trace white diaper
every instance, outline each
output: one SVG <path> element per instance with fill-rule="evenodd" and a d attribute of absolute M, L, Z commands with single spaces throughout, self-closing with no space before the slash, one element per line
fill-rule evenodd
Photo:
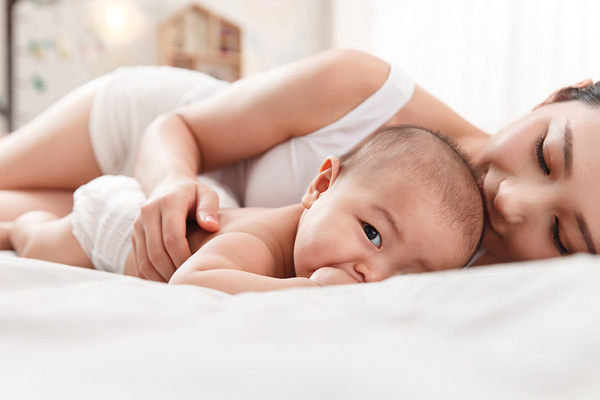
<path fill-rule="evenodd" d="M 72 217 L 73 233 L 79 242 L 83 250 L 90 259 L 96 269 L 120 274 L 124 272 L 127 257 L 132 249 L 131 237 L 133 232 L 133 225 L 146 198 L 137 180 L 123 176 L 106 175 L 93 180 L 77 189 L 74 194 L 73 219 Z M 213 188 L 219 197 L 219 205 L 223 208 L 235 208 L 239 207 L 233 195 L 218 184 L 218 182 L 206 176 L 198 176 L 199 181 Z"/>
<path fill-rule="evenodd" d="M 123 274 L 127 256 L 132 249 L 131 240 L 133 229 L 133 223 L 139 214 L 141 207 L 145 200 L 145 196 L 137 180 L 122 176 L 102 176 L 77 189 L 74 194 L 74 202 L 72 223 L 73 227 L 73 233 L 96 269 Z"/>

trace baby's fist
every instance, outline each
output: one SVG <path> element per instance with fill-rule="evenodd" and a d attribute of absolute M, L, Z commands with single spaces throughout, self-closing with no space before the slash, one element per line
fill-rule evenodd
<path fill-rule="evenodd" d="M 330 267 L 324 267 L 317 270 L 311 275 L 310 279 L 316 283 L 320 286 L 335 285 L 349 284 L 360 283 L 348 273 L 341 269 Z"/>

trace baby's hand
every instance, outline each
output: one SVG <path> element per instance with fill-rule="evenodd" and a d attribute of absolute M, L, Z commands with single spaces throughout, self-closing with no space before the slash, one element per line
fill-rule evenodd
<path fill-rule="evenodd" d="M 316 283 L 320 286 L 335 285 L 349 284 L 360 283 L 348 273 L 341 269 L 330 267 L 324 267 L 317 270 L 311 275 L 310 279 Z"/>

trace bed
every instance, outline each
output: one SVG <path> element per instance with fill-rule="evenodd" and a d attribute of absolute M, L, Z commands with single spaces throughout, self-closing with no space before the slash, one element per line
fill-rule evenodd
<path fill-rule="evenodd" d="M 293 289 L 268 293 L 249 293 L 233 296 L 200 287 L 167 285 L 101 272 L 15 257 L 11 252 L 0 253 L 0 399 L 433 399 L 600 399 L 600 256 L 576 255 L 560 259 L 397 277 L 380 283 L 322 288 Z"/>

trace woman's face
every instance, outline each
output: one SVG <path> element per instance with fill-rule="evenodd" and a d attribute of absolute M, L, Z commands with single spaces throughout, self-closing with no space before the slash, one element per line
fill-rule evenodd
<path fill-rule="evenodd" d="M 568 101 L 543 106 L 494 135 L 477 161 L 483 172 L 483 185 L 489 216 L 489 220 L 483 244 L 490 251 L 505 261 L 511 261 L 546 258 L 578 252 L 596 252 L 600 247 L 600 111 L 593 109 L 579 101 Z"/>

